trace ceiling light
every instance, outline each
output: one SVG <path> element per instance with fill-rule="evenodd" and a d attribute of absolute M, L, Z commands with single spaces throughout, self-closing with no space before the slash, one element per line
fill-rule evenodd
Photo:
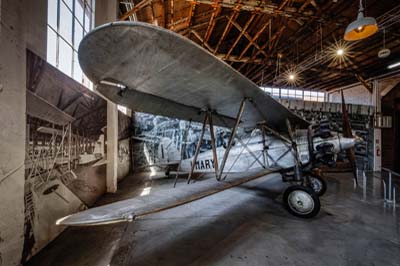
<path fill-rule="evenodd" d="M 400 66 L 400 62 L 399 62 L 392 64 L 388 66 L 388 69 L 392 69 L 397 67 Z"/>
<path fill-rule="evenodd" d="M 294 74 L 290 74 L 289 77 L 290 80 L 294 80 L 295 79 L 295 75 Z"/>
<path fill-rule="evenodd" d="M 344 49 L 343 48 L 339 48 L 336 52 L 337 55 L 340 56 L 344 55 Z"/>
<path fill-rule="evenodd" d="M 364 9 L 362 5 L 362 0 L 360 0 L 360 2 L 358 14 L 357 19 L 348 25 L 345 32 L 344 39 L 344 40 L 349 41 L 354 41 L 364 39 L 371 36 L 377 32 L 378 30 L 378 26 L 376 20 L 372 17 L 364 17 Z"/>

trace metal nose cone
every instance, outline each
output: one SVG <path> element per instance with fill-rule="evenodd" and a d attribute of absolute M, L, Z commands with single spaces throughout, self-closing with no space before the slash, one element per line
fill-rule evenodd
<path fill-rule="evenodd" d="M 354 147 L 356 142 L 355 138 L 341 138 L 340 141 L 341 146 L 343 150 L 346 150 Z"/>

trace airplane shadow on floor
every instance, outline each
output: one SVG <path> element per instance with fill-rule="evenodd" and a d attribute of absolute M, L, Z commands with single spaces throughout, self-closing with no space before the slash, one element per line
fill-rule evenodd
<path fill-rule="evenodd" d="M 310 223 L 312 220 L 299 219 L 288 214 L 281 204 L 280 195 L 286 185 L 275 181 L 275 185 L 271 186 L 271 179 L 255 186 L 250 183 L 232 189 L 235 193 L 226 191 L 221 193 L 234 195 L 222 197 L 218 196 L 212 196 L 203 200 L 140 219 L 128 225 L 126 231 L 123 235 L 111 261 L 110 266 L 145 265 L 206 265 L 209 256 L 217 261 L 220 256 L 225 256 L 238 245 L 245 236 L 256 231 L 260 222 L 267 228 L 274 226 L 279 226 L 286 221 Z M 235 200 L 235 195 L 239 193 L 248 195 L 245 199 L 237 198 L 237 203 L 227 209 L 223 208 L 216 212 L 212 209 L 216 206 L 226 205 L 230 201 Z M 329 214 L 323 212 L 314 219 L 319 219 Z"/>

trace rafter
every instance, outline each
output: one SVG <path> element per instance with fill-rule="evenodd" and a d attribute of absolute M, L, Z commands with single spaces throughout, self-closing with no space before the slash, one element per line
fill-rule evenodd
<path fill-rule="evenodd" d="M 373 93 L 373 89 L 370 83 L 367 82 L 361 75 L 356 73 L 356 74 L 353 75 L 357 78 L 357 79 L 371 94 Z"/>
<path fill-rule="evenodd" d="M 239 32 L 243 32 L 243 36 L 247 38 L 246 39 L 250 42 L 252 39 L 252 37 L 245 31 L 243 31 L 243 28 L 236 22 L 233 21 L 231 22 L 234 27 L 235 25 L 235 27 Z M 255 42 L 254 47 L 260 51 L 261 54 L 262 52 L 265 57 L 269 56 L 266 54 L 268 53 L 266 53 L 262 50 L 260 46 L 258 46 Z"/>
<path fill-rule="evenodd" d="M 235 41 L 229 50 L 227 54 L 228 58 L 229 56 L 240 40 L 243 35 L 245 34 L 247 29 L 250 25 L 254 18 L 255 18 L 256 14 L 252 14 L 250 18 L 246 23 L 244 27 L 241 31 L 239 35 L 236 39 Z"/>
<path fill-rule="evenodd" d="M 267 42 L 266 45 L 269 45 L 269 59 L 274 53 L 274 51 L 283 33 L 286 28 L 286 25 L 285 25 L 280 28 L 280 29 L 274 36 L 272 41 L 271 42 Z M 263 70 L 267 68 L 268 68 L 268 64 L 265 64 L 265 65 L 255 72 L 255 74 L 252 78 L 252 80 L 253 80 L 260 76 Z M 246 75 L 247 76 L 252 70 L 251 71 L 250 69 Z"/>
<path fill-rule="evenodd" d="M 193 3 L 193 1 L 190 5 L 189 13 L 187 19 L 187 27 L 190 28 L 192 24 L 192 19 L 194 15 L 196 7 L 196 3 Z"/>
<path fill-rule="evenodd" d="M 204 38 L 203 42 L 208 42 L 209 39 L 211 35 L 216 24 L 215 18 L 219 15 L 221 11 L 221 7 L 218 5 L 217 4 L 219 0 L 215 0 L 216 5 L 213 7 L 214 11 L 211 16 L 206 32 Z"/>
<path fill-rule="evenodd" d="M 232 62 L 244 62 L 250 60 L 251 60 L 251 59 L 247 57 L 239 59 L 239 57 L 225 54 L 216 54 L 215 56 L 221 59 L 222 60 Z M 198 32 L 194 30 L 191 30 L 191 34 L 197 38 L 200 42 L 200 43 L 204 43 L 204 45 L 210 52 L 215 53 L 215 50 L 206 42 L 205 42 Z M 252 63 L 257 64 L 261 64 L 264 62 L 260 59 L 253 59 L 252 58 Z"/>
<path fill-rule="evenodd" d="M 248 1 L 244 3 L 240 6 L 240 10 L 243 11 L 258 12 L 278 16 L 301 19 L 307 19 L 315 17 L 313 11 L 305 11 L 299 12 L 297 8 L 291 7 L 282 8 L 290 1 L 286 0 L 279 6 L 268 1 L 269 3 L 257 1 Z M 232 9 L 236 7 L 235 3 L 229 0 L 223 0 L 219 2 L 220 7 L 228 8 Z M 208 0 L 186 0 L 186 1 L 198 3 L 198 4 L 215 5 L 214 1 Z"/>
<path fill-rule="evenodd" d="M 123 14 L 120 18 L 121 21 L 128 19 L 131 15 L 135 14 L 135 13 L 143 8 L 148 5 L 151 4 L 151 0 L 142 0 L 141 2 L 136 5 L 130 10 Z"/>
<path fill-rule="evenodd" d="M 234 21 L 238 18 L 239 14 L 239 11 L 235 10 L 228 19 L 227 23 L 225 27 L 221 37 L 220 38 L 215 49 L 215 52 L 216 54 L 220 46 L 226 37 L 232 27 L 232 21 Z"/>
<path fill-rule="evenodd" d="M 281 27 L 279 31 L 275 33 L 273 37 L 267 41 L 265 43 L 251 58 L 252 60 L 256 58 L 258 54 L 262 51 L 265 53 L 264 49 L 268 46 L 272 47 L 271 46 L 270 44 L 274 42 L 276 38 L 277 38 L 281 35 L 283 31 L 286 27 L 285 25 Z M 247 62 L 243 64 L 238 68 L 238 72 L 239 71 L 247 64 Z M 254 68 L 254 67 L 247 71 L 245 75 L 247 76 Z M 269 59 L 271 55 L 271 53 L 268 53 L 267 55 L 267 59 Z"/>
<path fill-rule="evenodd" d="M 242 58 L 250 47 L 255 44 L 256 41 L 264 30 L 270 25 L 271 21 L 269 20 L 268 22 L 264 24 L 254 36 L 249 42 L 248 44 L 243 50 L 239 57 L 240 58 Z"/>

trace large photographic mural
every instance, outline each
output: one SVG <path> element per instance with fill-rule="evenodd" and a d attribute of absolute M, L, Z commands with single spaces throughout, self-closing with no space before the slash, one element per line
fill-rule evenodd
<path fill-rule="evenodd" d="M 133 117 L 133 122 L 134 130 L 132 139 L 134 140 L 133 145 L 133 157 L 135 169 L 144 169 L 146 166 L 163 164 L 193 157 L 201 134 L 202 126 L 200 123 L 186 121 L 143 113 L 135 113 Z M 220 127 L 215 127 L 214 131 L 217 147 L 224 146 L 228 139 L 230 130 Z M 209 130 L 206 130 L 203 138 L 200 153 L 212 149 Z M 243 137 L 247 134 L 243 129 L 239 129 L 238 133 L 238 137 Z"/>
<path fill-rule="evenodd" d="M 36 253 L 59 234 L 64 229 L 55 225 L 57 219 L 92 205 L 106 190 L 106 165 L 107 159 L 106 112 L 107 105 L 106 101 L 95 93 L 68 77 L 28 50 L 27 55 L 27 83 L 26 100 L 27 108 L 25 178 L 25 224 L 23 262 Z M 131 125 L 131 118 L 119 112 L 118 117 L 119 132 L 118 153 L 118 177 L 119 181 L 131 171 L 130 139 Z"/>

